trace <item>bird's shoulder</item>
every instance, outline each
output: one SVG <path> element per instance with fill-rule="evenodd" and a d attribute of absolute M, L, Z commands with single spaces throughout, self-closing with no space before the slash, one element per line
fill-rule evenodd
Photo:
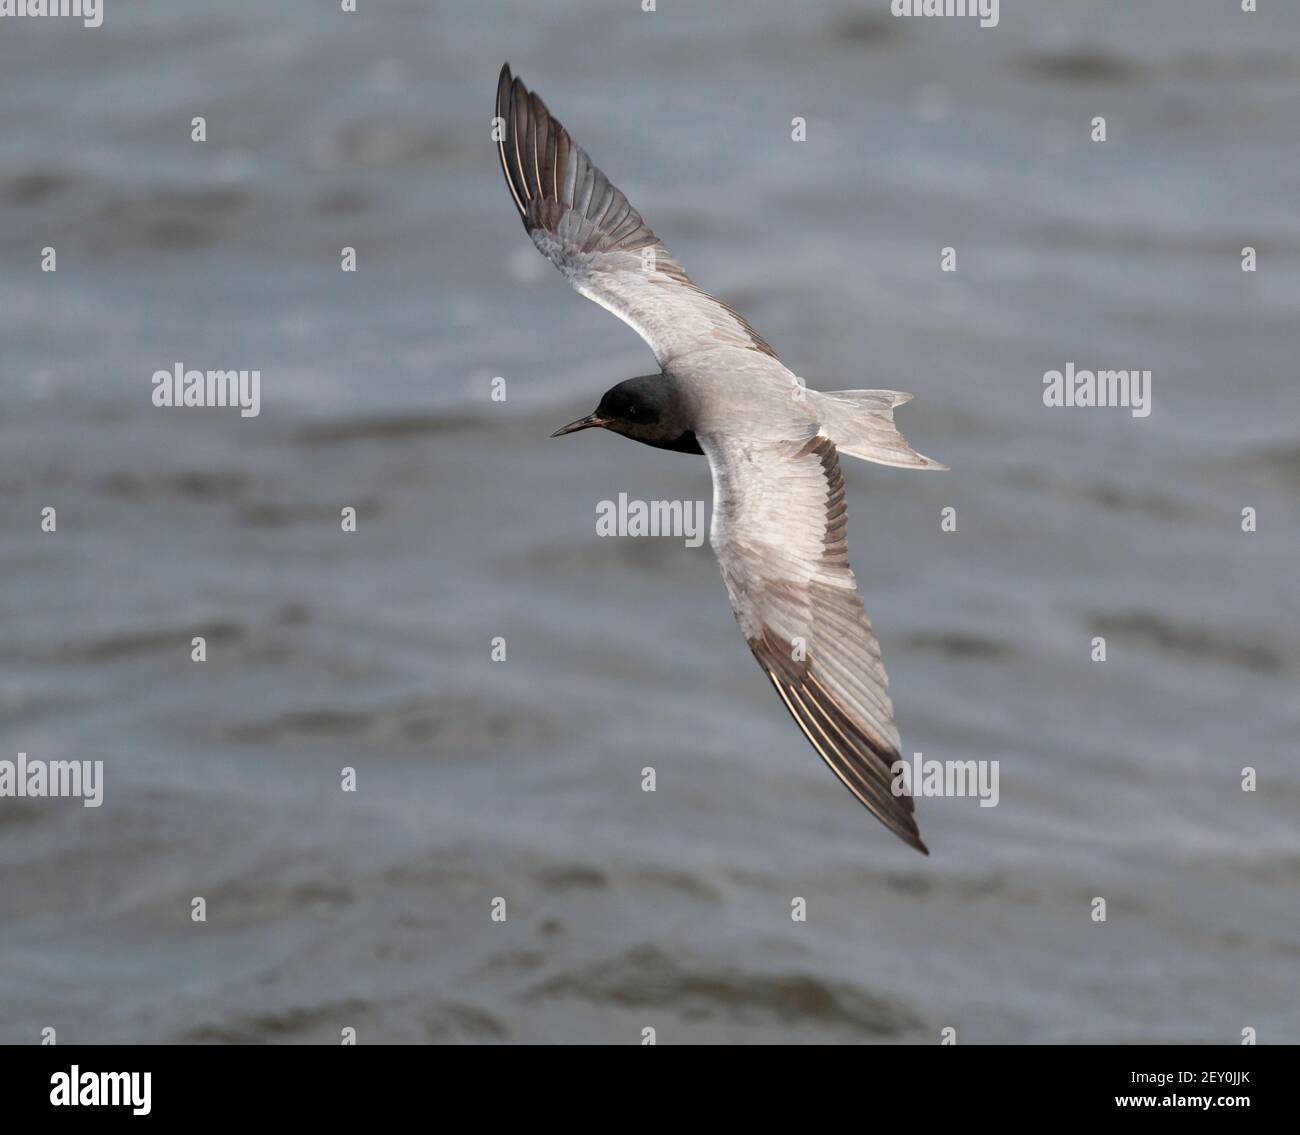
<path fill-rule="evenodd" d="M 691 408 L 694 429 L 715 436 L 721 445 L 732 440 L 771 443 L 804 439 L 817 428 L 802 381 L 776 358 L 726 346 L 692 353 L 674 360 L 664 371 Z"/>

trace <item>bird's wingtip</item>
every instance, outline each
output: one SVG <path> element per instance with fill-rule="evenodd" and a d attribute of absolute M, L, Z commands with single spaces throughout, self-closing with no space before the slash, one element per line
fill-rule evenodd
<path fill-rule="evenodd" d="M 924 855 L 929 856 L 930 850 L 921 837 L 919 829 L 911 818 L 909 809 L 909 822 L 902 826 L 893 828 L 903 841 Z M 908 803 L 910 804 L 910 797 Z"/>

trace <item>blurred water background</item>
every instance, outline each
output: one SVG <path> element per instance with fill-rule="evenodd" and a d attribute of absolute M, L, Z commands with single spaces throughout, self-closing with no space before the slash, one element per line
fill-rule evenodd
<path fill-rule="evenodd" d="M 1300 832 L 1296 331 L 1300 292 L 1300 13 L 1279 3 L 1254 16 L 1211 0 L 1004 3 L 994 30 L 964 19 L 893 19 L 885 0 L 802 3 L 476 2 L 282 2 L 107 3 L 102 29 L 51 19 L 0 23 L 0 756 L 105 761 L 106 801 L 0 800 L 0 1040 L 215 1042 L 396 1042 L 637 1042 L 648 1025 L 662 1042 L 938 1042 L 1099 1042 L 1300 1041 Z M 788 720 L 737 633 L 708 544 L 597 537 L 598 500 L 710 497 L 706 463 L 600 435 L 546 439 L 615 382 L 655 367 L 633 332 L 572 292 L 532 248 L 515 217 L 488 133 L 497 71 L 508 58 L 704 286 L 734 303 L 812 387 L 908 389 L 903 429 L 954 472 L 924 475 L 848 462 L 851 557 L 881 640 L 907 754 L 1001 761 L 1000 805 L 930 798 L 917 806 L 929 860 L 889 836 L 837 783 Z M 1153 370 L 1154 412 L 1044 408 L 1042 373 L 1067 364 Z M 150 375 L 174 366 L 261 370 L 262 414 L 153 408 Z M 208 662 L 190 662 L 191 636 L 208 638 Z M 342 246 L 357 248 L 359 272 L 339 271 Z M 208 142 L 190 142 L 192 116 L 207 116 Z M 1240 271 L 1245 244 L 1259 248 L 1260 271 Z M 941 247 L 957 248 L 958 272 L 939 272 Z M 57 247 L 58 273 L 38 271 L 45 245 Z M 39 531 L 43 507 L 58 508 L 57 534 Z"/>

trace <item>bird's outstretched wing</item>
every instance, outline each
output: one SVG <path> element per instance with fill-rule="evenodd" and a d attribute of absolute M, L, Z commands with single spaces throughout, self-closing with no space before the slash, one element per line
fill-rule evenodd
<path fill-rule="evenodd" d="M 662 369 L 675 358 L 715 346 L 738 347 L 776 357 L 771 347 L 733 309 L 695 286 L 625 197 L 572 141 L 567 131 L 549 112 L 539 96 L 529 91 L 505 64 L 500 74 L 496 102 L 499 152 L 507 183 L 527 231 L 540 251 L 557 266 L 578 292 L 609 310 L 633 328 L 651 347 Z"/>
<path fill-rule="evenodd" d="M 795 442 L 750 441 L 743 438 L 702 435 L 699 439 L 712 467 L 714 492 L 711 539 L 738 623 L 759 663 L 809 741 L 845 785 L 888 828 L 912 846 L 928 855 L 915 821 L 911 796 L 893 794 L 891 766 L 899 759 L 899 739 L 878 644 L 847 559 L 845 489 L 835 446 L 820 434 Z"/>

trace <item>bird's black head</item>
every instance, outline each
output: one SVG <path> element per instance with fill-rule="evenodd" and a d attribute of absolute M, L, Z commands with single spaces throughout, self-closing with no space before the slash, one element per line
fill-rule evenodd
<path fill-rule="evenodd" d="M 696 454 L 702 453 L 689 422 L 689 415 L 673 383 L 663 374 L 631 378 L 608 390 L 603 396 L 595 412 L 556 431 L 552 437 L 594 427 L 601 427 L 651 446 Z"/>

